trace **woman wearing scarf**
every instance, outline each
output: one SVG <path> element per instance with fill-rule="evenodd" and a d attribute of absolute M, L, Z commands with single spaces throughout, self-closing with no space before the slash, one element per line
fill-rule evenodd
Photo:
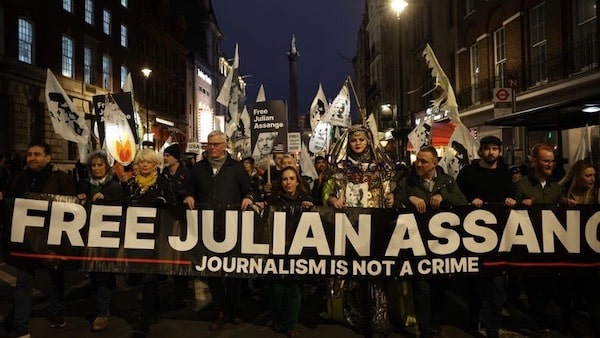
<path fill-rule="evenodd" d="M 162 161 L 162 157 L 152 149 L 142 149 L 136 156 L 135 163 L 138 168 L 137 173 L 126 183 L 125 196 L 128 206 L 137 206 L 144 207 L 165 208 L 169 206 L 174 206 L 176 198 L 168 179 L 158 173 L 158 168 Z M 160 309 L 158 291 L 158 281 L 156 275 L 143 275 L 142 308 L 141 321 L 132 334 L 132 338 L 144 338 L 148 335 L 150 322 L 156 322 Z"/>
<path fill-rule="evenodd" d="M 111 202 L 120 201 L 123 195 L 123 190 L 121 186 L 113 177 L 106 153 L 102 151 L 90 153 L 87 163 L 89 178 L 82 181 L 78 189 L 78 198 L 86 203 L 86 205 L 95 204 L 110 204 Z M 113 274 L 102 272 L 91 272 L 90 276 L 92 284 L 96 291 L 96 316 L 92 324 L 92 331 L 97 332 L 105 330 L 108 324 L 108 320 L 110 316 L 111 290 L 115 282 Z"/>
<path fill-rule="evenodd" d="M 333 147 L 333 175 L 325 184 L 323 190 L 323 203 L 338 209 L 343 209 L 348 207 L 381 208 L 393 206 L 393 197 L 391 184 L 393 180 L 394 172 L 391 162 L 374 141 L 371 131 L 365 126 L 359 125 L 350 127 Z M 381 279 L 371 281 L 344 281 L 343 311 L 346 321 L 356 330 L 367 337 L 384 337 L 390 334 L 391 329 L 388 317 L 388 305 L 386 291 L 386 282 Z"/>

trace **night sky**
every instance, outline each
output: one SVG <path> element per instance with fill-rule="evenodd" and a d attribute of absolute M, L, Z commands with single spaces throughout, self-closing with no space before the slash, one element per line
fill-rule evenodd
<path fill-rule="evenodd" d="M 289 100 L 289 63 L 287 55 L 293 33 L 296 37 L 296 44 L 299 54 L 297 63 L 298 75 L 298 111 L 302 116 L 307 112 L 320 82 L 330 102 L 337 95 L 347 75 L 354 76 L 351 61 L 355 55 L 359 28 L 364 8 L 364 0 L 212 0 L 218 25 L 223 33 L 222 50 L 226 56 L 233 58 L 235 43 L 239 43 L 240 69 L 242 75 L 253 75 L 245 79 L 248 84 L 246 104 L 254 102 L 260 85 L 264 85 L 267 99 L 278 99 Z M 354 104 L 352 111 L 354 116 L 357 108 Z"/>

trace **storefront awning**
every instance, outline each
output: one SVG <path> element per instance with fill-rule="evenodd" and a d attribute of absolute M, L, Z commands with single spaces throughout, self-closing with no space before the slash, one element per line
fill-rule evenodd
<path fill-rule="evenodd" d="M 598 125 L 600 120 L 600 112 L 590 113 L 581 111 L 585 106 L 582 104 L 566 104 L 563 102 L 559 102 L 526 110 L 505 116 L 486 121 L 485 125 L 504 126 L 524 126 L 531 130 L 561 130 L 582 127 L 586 125 Z"/>

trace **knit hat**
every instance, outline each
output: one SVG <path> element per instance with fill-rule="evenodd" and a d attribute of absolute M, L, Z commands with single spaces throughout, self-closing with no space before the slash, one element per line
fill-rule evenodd
<path fill-rule="evenodd" d="M 179 144 L 176 143 L 169 146 L 164 150 L 163 155 L 164 155 L 168 154 L 177 159 L 180 159 L 181 157 L 181 150 Z"/>
<path fill-rule="evenodd" d="M 486 136 L 481 139 L 480 141 L 480 145 L 483 146 L 488 144 L 492 144 L 500 147 L 502 146 L 502 142 L 498 137 L 489 135 L 491 136 Z"/>

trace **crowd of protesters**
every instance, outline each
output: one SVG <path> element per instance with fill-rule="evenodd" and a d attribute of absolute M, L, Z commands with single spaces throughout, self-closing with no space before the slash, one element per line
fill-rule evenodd
<path fill-rule="evenodd" d="M 412 208 L 417 213 L 469 204 L 477 208 L 492 203 L 506 206 L 544 204 L 575 206 L 581 204 L 598 204 L 597 170 L 593 165 L 583 159 L 574 163 L 559 182 L 554 179 L 555 160 L 553 148 L 546 144 L 536 144 L 531 150 L 530 165 L 508 168 L 502 161 L 502 141 L 495 136 L 480 139 L 479 160 L 462 168 L 456 180 L 439 168 L 437 150 L 430 146 L 418 150 L 415 163 L 400 174 L 378 146 L 370 130 L 362 126 L 351 126 L 339 139 L 334 152 L 327 157 L 317 156 L 314 161 L 318 176 L 311 181 L 302 176 L 294 156 L 286 154 L 273 154 L 274 165 L 264 170 L 256 166 L 256 159 L 249 156 L 238 162 L 227 152 L 227 137 L 220 131 L 210 132 L 202 160 L 196 162 L 195 156 L 184 158 L 178 144 L 165 148 L 161 156 L 152 149 L 139 150 L 130 173 L 111 169 L 107 154 L 99 150 L 91 154 L 84 165 L 85 173 L 76 181 L 53 165 L 51 147 L 43 142 L 31 142 L 27 149 L 25 166 L 18 155 L 0 158 L 0 202 L 37 193 L 72 196 L 74 201 L 87 204 L 118 203 L 128 206 L 170 207 L 176 219 L 185 220 L 185 209 L 228 208 L 259 211 L 274 205 L 296 216 L 318 204 L 341 210 L 350 207 L 377 208 Z M 569 334 L 573 329 L 571 310 L 578 296 L 585 293 L 587 309 L 592 317 L 596 336 L 600 336 L 600 276 L 592 275 L 526 277 L 498 275 L 468 278 L 468 330 L 475 336 L 500 337 L 503 308 L 507 302 L 520 303 L 522 286 L 527 302 L 527 310 L 533 321 L 533 330 L 541 334 L 557 329 Z M 330 280 L 323 295 L 340 306 L 330 306 L 324 315 L 342 321 L 366 337 L 386 337 L 392 332 L 388 309 L 392 302 L 402 309 L 404 323 L 417 323 L 420 337 L 441 336 L 446 279 L 415 279 L 411 281 L 355 280 Z M 302 283 L 294 278 L 257 284 L 268 289 L 275 329 L 290 337 L 296 337 L 302 298 Z M 209 326 L 210 331 L 220 331 L 225 323 L 242 324 L 243 316 L 240 298 L 245 279 L 215 277 L 208 280 L 214 306 L 214 316 Z M 29 327 L 35 266 L 17 266 L 13 316 L 15 337 L 31 337 Z M 132 334 L 133 338 L 145 338 L 149 333 L 151 324 L 159 320 L 162 307 L 159 300 L 158 275 L 142 275 L 142 315 Z M 93 271 L 90 276 L 98 304 L 91 331 L 103 331 L 109 323 L 111 295 L 115 275 Z M 64 270 L 50 268 L 51 288 L 48 315 L 52 329 L 68 325 L 63 316 Z M 172 276 L 176 303 L 186 304 L 190 277 Z M 561 322 L 549 321 L 547 307 L 551 300 L 559 306 Z M 390 287 L 406 290 L 397 300 L 389 296 Z M 216 228 L 217 235 L 225 229 Z"/>

